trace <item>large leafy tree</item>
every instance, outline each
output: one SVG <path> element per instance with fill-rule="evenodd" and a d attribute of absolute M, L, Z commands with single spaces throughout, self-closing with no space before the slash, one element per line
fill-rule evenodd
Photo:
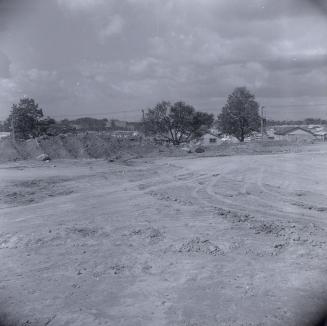
<path fill-rule="evenodd" d="M 40 133 L 39 125 L 40 127 L 40 121 L 43 116 L 43 112 L 42 109 L 39 109 L 37 104 L 34 99 L 30 98 L 21 98 L 18 104 L 13 104 L 10 115 L 5 123 L 10 126 L 11 133 L 13 132 L 15 139 L 26 139 L 38 136 Z"/>
<path fill-rule="evenodd" d="M 201 136 L 212 124 L 214 119 L 212 114 L 207 114 L 209 113 L 195 111 L 194 107 L 185 103 L 180 101 L 173 104 L 166 101 L 162 101 L 153 108 L 150 108 L 144 115 L 143 123 L 145 132 L 152 135 L 157 135 L 176 145 L 194 138 Z"/>
<path fill-rule="evenodd" d="M 223 133 L 234 136 L 241 142 L 249 135 L 254 131 L 258 131 L 260 129 L 261 119 L 259 112 L 259 104 L 255 101 L 255 96 L 248 91 L 246 87 L 237 87 L 228 97 L 227 102 L 222 109 L 222 113 L 218 115 L 218 122 L 219 128 Z"/>

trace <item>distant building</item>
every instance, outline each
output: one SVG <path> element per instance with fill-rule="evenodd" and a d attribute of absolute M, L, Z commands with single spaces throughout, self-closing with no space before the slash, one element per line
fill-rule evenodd
<path fill-rule="evenodd" d="M 323 129 L 316 130 L 312 130 L 312 131 L 314 134 L 316 138 L 317 139 L 323 141 L 327 141 L 327 130 L 322 128 Z"/>
<path fill-rule="evenodd" d="M 134 131 L 139 131 L 141 126 L 141 123 L 139 122 L 134 122 L 124 121 L 116 119 L 109 120 L 106 127 L 112 130 L 117 130 Z"/>
<path fill-rule="evenodd" d="M 120 130 L 116 130 L 111 133 L 111 136 L 117 138 L 122 139 L 135 140 L 139 139 L 140 135 L 137 131 L 130 131 Z"/>
<path fill-rule="evenodd" d="M 285 127 L 280 127 L 275 129 L 275 139 L 278 140 L 299 141 L 311 141 L 316 139 L 315 133 L 305 127 L 293 126 L 286 126 L 288 127 L 283 126 Z"/>
<path fill-rule="evenodd" d="M 201 138 L 201 144 L 204 145 L 213 145 L 218 144 L 222 142 L 220 137 L 217 135 L 210 133 L 205 133 Z"/>
<path fill-rule="evenodd" d="M 275 138 L 275 131 L 272 127 L 271 129 L 267 129 L 266 132 L 267 138 L 271 140 L 274 140 Z"/>
<path fill-rule="evenodd" d="M 262 135 L 261 132 L 253 131 L 249 136 L 244 139 L 244 142 L 254 142 L 264 140 L 274 139 L 270 137 L 267 131 L 265 131 Z"/>
<path fill-rule="evenodd" d="M 222 142 L 231 143 L 239 143 L 239 141 L 235 136 L 229 135 L 223 135 L 221 136 L 221 140 Z"/>
<path fill-rule="evenodd" d="M 218 145 L 224 143 L 224 142 L 229 143 L 237 143 L 239 142 L 237 138 L 233 136 L 229 135 L 219 134 L 208 132 L 202 136 L 198 142 L 200 144 L 204 146 L 213 145 Z"/>
<path fill-rule="evenodd" d="M 114 129 L 125 129 L 127 126 L 127 121 L 123 121 L 116 119 L 111 119 L 109 123 L 109 127 L 113 128 Z"/>
<path fill-rule="evenodd" d="M 10 136 L 10 132 L 0 132 L 0 139 L 3 138 L 9 137 Z"/>

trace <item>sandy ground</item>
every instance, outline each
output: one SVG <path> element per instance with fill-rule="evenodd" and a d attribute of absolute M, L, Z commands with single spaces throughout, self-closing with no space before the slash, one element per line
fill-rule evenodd
<path fill-rule="evenodd" d="M 320 151 L 288 154 L 193 158 L 140 159 L 123 163 L 112 163 L 100 160 L 5 163 L 0 166 L 0 307 L 9 319 L 14 317 L 25 325 L 199 326 L 220 325 L 304 325 L 324 302 L 327 291 L 327 239 L 326 235 L 327 221 L 327 146 Z"/>

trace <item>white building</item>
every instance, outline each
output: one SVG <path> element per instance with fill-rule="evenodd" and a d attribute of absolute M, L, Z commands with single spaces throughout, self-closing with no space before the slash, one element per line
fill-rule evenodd
<path fill-rule="evenodd" d="M 275 139 L 278 140 L 299 141 L 311 141 L 316 139 L 316 137 L 314 133 L 308 129 L 301 127 L 295 126 L 291 127 L 285 127 L 275 131 Z"/>
<path fill-rule="evenodd" d="M 214 134 L 210 133 L 205 133 L 201 138 L 201 144 L 206 146 L 209 145 L 213 145 L 221 143 L 221 138 Z"/>
<path fill-rule="evenodd" d="M 5 138 L 10 136 L 10 132 L 0 132 L 0 139 Z"/>

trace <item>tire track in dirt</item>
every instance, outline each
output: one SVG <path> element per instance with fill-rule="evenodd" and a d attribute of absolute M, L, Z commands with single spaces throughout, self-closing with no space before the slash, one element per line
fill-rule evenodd
<path fill-rule="evenodd" d="M 283 208 L 288 208 L 288 210 L 294 210 L 294 205 L 299 210 L 306 214 L 306 216 L 314 218 L 319 218 L 319 214 L 308 214 L 308 209 L 314 211 L 319 212 L 323 212 L 327 211 L 327 207 L 316 205 L 312 203 L 305 200 L 305 198 L 299 190 L 298 192 L 294 191 L 295 192 L 288 191 L 286 195 L 279 192 L 277 190 L 285 189 L 289 189 L 287 186 L 291 183 L 286 181 L 282 184 L 285 184 L 285 186 L 279 186 L 275 191 L 267 189 L 267 186 L 274 187 L 263 182 L 264 173 L 262 172 L 258 185 L 262 191 L 264 193 L 268 194 L 270 198 L 274 199 L 276 203 L 283 203 Z M 280 205 L 275 205 L 276 207 L 280 207 Z M 299 201 L 299 197 L 302 199 Z M 327 196 L 325 199 L 327 200 Z"/>
<path fill-rule="evenodd" d="M 320 216 L 312 215 L 308 215 L 305 211 L 302 215 L 286 211 L 284 211 L 281 207 L 266 200 L 256 197 L 252 198 L 251 202 L 257 203 L 259 199 L 264 203 L 264 207 L 260 208 L 256 205 L 237 203 L 235 201 L 227 199 L 226 197 L 218 194 L 213 190 L 219 181 L 224 176 L 220 175 L 217 180 L 216 178 L 205 185 L 201 185 L 195 188 L 192 194 L 193 197 L 207 206 L 208 204 L 214 207 L 219 207 L 226 210 L 231 210 L 236 212 L 242 214 L 246 213 L 266 218 L 275 219 L 277 217 L 283 220 L 290 220 L 295 221 L 300 220 L 312 222 L 313 221 L 317 222 L 317 218 Z M 256 184 L 260 187 L 260 174 L 258 174 L 258 180 Z M 320 222 L 327 224 L 327 222 L 323 219 L 319 219 L 319 223 Z M 242 187 L 246 190 L 249 184 L 246 184 Z M 267 203 L 272 209 L 273 210 L 267 210 Z M 236 200 L 240 199 L 235 196 Z"/>
<path fill-rule="evenodd" d="M 265 174 L 269 175 L 269 171 L 265 172 L 265 168 L 261 167 L 260 169 L 254 168 L 256 173 L 251 176 L 256 175 L 254 182 L 248 182 L 246 177 L 251 171 L 246 170 L 240 173 L 239 169 L 231 168 L 227 168 L 227 173 L 205 173 L 201 170 L 191 171 L 186 168 L 182 167 L 178 174 L 174 175 L 168 179 L 160 175 L 157 181 L 153 180 L 146 186 L 142 183 L 138 183 L 138 188 L 149 195 L 158 199 L 162 199 L 179 204 L 188 206 L 193 202 L 194 204 L 201 203 L 208 209 L 208 203 L 212 208 L 217 207 L 228 210 L 232 210 L 241 214 L 246 211 L 251 214 L 262 216 L 273 219 L 277 217 L 282 219 L 310 221 L 320 219 L 322 214 L 308 214 L 308 209 L 300 207 L 297 210 L 292 203 L 292 199 L 286 197 L 281 194 L 269 191 L 263 184 L 263 177 Z M 242 175 L 237 182 L 241 183 L 240 192 L 232 194 L 236 200 L 230 200 L 225 196 L 218 193 L 215 189 L 222 178 L 228 178 L 224 183 L 234 184 L 235 180 L 230 181 L 229 176 Z M 170 189 L 166 188 L 174 188 L 184 185 L 192 186 L 193 190 L 189 194 L 190 200 L 186 202 L 178 198 L 178 194 L 171 196 Z M 290 182 L 283 179 L 281 188 L 288 189 Z M 245 203 L 239 199 L 242 194 L 248 198 Z M 326 223 L 322 219 L 321 222 Z"/>
<path fill-rule="evenodd" d="M 303 218 L 296 215 L 291 215 L 284 212 L 277 212 L 274 210 L 268 212 L 251 205 L 238 205 L 217 195 L 211 188 L 215 186 L 218 181 L 214 180 L 201 187 L 197 187 L 194 191 L 194 196 L 198 196 L 202 203 L 217 208 L 217 216 L 235 225 L 238 225 L 237 229 L 242 231 L 247 242 L 242 245 L 245 255 L 265 256 L 270 255 L 278 255 L 284 252 L 288 248 L 296 244 L 308 243 L 313 247 L 323 248 L 326 244 L 325 240 L 325 229 L 318 226 L 315 218 L 307 216 Z M 252 237 L 254 233 L 257 237 Z M 246 184 L 243 189 L 246 190 Z"/>

